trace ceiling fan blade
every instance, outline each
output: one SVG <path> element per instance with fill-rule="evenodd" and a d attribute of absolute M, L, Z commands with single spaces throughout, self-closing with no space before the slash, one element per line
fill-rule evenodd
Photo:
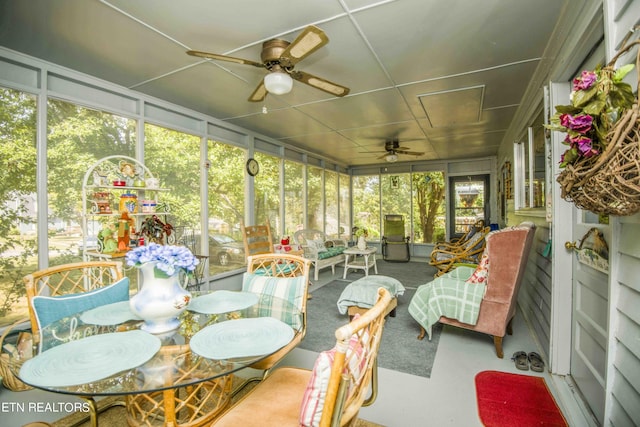
<path fill-rule="evenodd" d="M 345 96 L 349 93 L 350 89 L 346 87 L 340 85 L 307 73 L 299 71 L 292 71 L 291 75 L 294 79 L 311 86 L 336 96 L 341 97 Z"/>
<path fill-rule="evenodd" d="M 391 154 L 395 154 L 391 152 L 386 152 L 386 153 L 376 158 L 377 159 L 382 159 L 386 157 Z"/>
<path fill-rule="evenodd" d="M 259 84 L 251 95 L 248 99 L 248 101 L 253 102 L 260 102 L 264 100 L 268 93 L 264 84 L 264 80 L 261 80 Z"/>
<path fill-rule="evenodd" d="M 292 66 L 329 42 L 328 38 L 322 30 L 314 26 L 308 26 L 303 31 L 284 51 L 280 56 L 280 64 L 284 67 Z"/>
<path fill-rule="evenodd" d="M 425 154 L 424 152 L 417 152 L 401 150 L 395 150 L 397 153 L 410 155 L 419 156 Z"/>
<path fill-rule="evenodd" d="M 188 55 L 205 58 L 230 62 L 241 64 L 251 65 L 257 67 L 264 68 L 264 64 L 249 60 L 222 55 L 211 53 L 199 51 L 190 50 L 186 52 Z"/>

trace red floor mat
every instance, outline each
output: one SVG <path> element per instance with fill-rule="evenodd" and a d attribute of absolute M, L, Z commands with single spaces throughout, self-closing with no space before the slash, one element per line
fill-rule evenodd
<path fill-rule="evenodd" d="M 568 427 L 567 423 L 545 382 L 544 378 L 535 376 L 515 374 L 495 371 L 484 371 L 476 374 L 475 381 L 479 415 L 484 427 L 507 427 L 548 426 Z"/>

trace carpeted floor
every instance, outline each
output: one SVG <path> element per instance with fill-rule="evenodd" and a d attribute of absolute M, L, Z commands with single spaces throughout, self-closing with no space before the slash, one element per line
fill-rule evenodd
<path fill-rule="evenodd" d="M 399 296 L 396 317 L 389 317 L 386 322 L 379 354 L 379 366 L 385 368 L 423 377 L 430 377 L 441 332 L 441 325 L 434 326 L 432 339 L 416 340 L 420 331 L 417 322 L 408 314 L 408 304 L 417 286 L 432 280 L 434 269 L 427 264 L 414 262 L 404 263 L 393 263 L 378 261 L 378 274 L 397 278 L 407 289 L 403 296 Z M 347 280 L 338 279 L 318 288 L 311 287 L 313 298 L 308 301 L 307 314 L 307 335 L 299 347 L 317 352 L 330 349 L 335 345 L 334 331 L 348 321 L 347 315 L 339 315 L 336 303 L 344 287 L 353 280 L 363 277 L 361 271 L 347 274 Z M 401 347 L 403 351 L 397 351 Z"/>

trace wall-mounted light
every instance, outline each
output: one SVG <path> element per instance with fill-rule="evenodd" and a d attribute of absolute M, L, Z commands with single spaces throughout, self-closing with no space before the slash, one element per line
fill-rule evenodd
<path fill-rule="evenodd" d="M 268 74 L 264 77 L 264 82 L 266 90 L 270 93 L 276 95 L 280 95 L 288 93 L 292 90 L 293 80 L 289 74 L 285 72 L 279 71 L 275 71 Z"/>

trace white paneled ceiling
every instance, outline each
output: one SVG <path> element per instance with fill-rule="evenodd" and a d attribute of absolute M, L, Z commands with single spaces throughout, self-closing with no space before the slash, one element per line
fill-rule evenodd
<path fill-rule="evenodd" d="M 397 138 L 402 146 L 424 154 L 419 157 L 400 155 L 399 161 L 450 159 L 495 155 L 517 112 L 527 100 L 523 99 L 541 64 L 548 44 L 567 10 L 584 3 L 578 0 L 219 0 L 0 0 L 0 46 L 31 55 L 198 111 L 349 165 L 379 164 L 386 140 Z M 268 71 L 253 66 L 187 56 L 189 48 L 260 62 L 261 43 L 274 37 L 292 41 L 307 25 L 315 25 L 324 31 L 331 42 L 297 64 L 295 68 L 351 88 L 349 95 L 340 99 L 296 81 L 291 93 L 279 96 L 268 95 L 264 102 L 251 103 L 246 100 Z"/>

